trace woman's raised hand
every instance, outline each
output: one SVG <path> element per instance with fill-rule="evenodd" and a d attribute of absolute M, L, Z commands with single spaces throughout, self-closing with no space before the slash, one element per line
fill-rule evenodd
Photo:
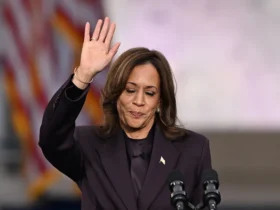
<path fill-rule="evenodd" d="M 79 67 L 76 70 L 76 75 L 81 81 L 88 82 L 98 73 L 104 69 L 110 62 L 113 58 L 117 51 L 121 43 L 116 43 L 111 48 L 111 43 L 116 27 L 115 23 L 110 23 L 110 20 L 107 16 L 104 21 L 104 22 L 100 19 L 98 20 L 92 35 L 90 35 L 90 24 L 87 22 L 85 26 L 84 36 L 84 40 L 81 54 L 80 63 Z"/>

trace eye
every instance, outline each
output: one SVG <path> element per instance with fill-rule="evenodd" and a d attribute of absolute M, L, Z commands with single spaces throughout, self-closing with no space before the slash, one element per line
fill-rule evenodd
<path fill-rule="evenodd" d="M 134 93 L 136 91 L 133 89 L 126 89 L 126 92 L 129 93 Z"/>
<path fill-rule="evenodd" d="M 146 94 L 150 96 L 154 96 L 156 94 L 153 92 L 146 92 Z"/>

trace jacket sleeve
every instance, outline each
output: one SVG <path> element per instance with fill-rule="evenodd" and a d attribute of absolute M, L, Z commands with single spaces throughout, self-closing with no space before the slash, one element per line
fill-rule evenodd
<path fill-rule="evenodd" d="M 203 184 L 201 181 L 201 176 L 204 170 L 211 169 L 212 169 L 211 157 L 209 141 L 206 137 L 203 136 L 202 138 L 204 138 L 204 143 L 202 149 L 201 155 L 198 168 L 196 178 L 197 176 L 195 188 L 192 195 L 191 199 L 191 203 L 195 204 L 193 205 L 198 205 L 203 199 L 204 190 L 203 188 Z"/>
<path fill-rule="evenodd" d="M 84 90 L 79 89 L 71 82 L 73 74 L 59 89 L 50 100 L 44 112 L 39 136 L 39 145 L 45 157 L 53 166 L 76 182 L 82 178 L 84 169 L 83 166 L 83 156 L 79 142 L 79 132 L 75 124 L 75 122 L 84 104 L 89 87 Z"/>

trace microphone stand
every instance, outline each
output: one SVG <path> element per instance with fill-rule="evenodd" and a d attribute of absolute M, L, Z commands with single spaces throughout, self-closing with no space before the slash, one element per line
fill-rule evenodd
<path fill-rule="evenodd" d="M 196 206 L 196 210 L 200 210 L 204 208 L 205 206 L 202 202 L 200 203 Z"/>
<path fill-rule="evenodd" d="M 184 203 L 187 204 L 184 206 L 186 206 L 188 210 L 200 210 L 204 208 L 205 208 L 205 204 L 202 202 L 200 203 L 196 206 L 189 202 Z M 177 210 L 187 210 L 183 207 L 181 207 L 181 205 L 177 207 Z M 216 205 L 215 208 L 216 210 L 218 209 Z"/>
<path fill-rule="evenodd" d="M 196 205 L 195 207 L 192 203 L 188 202 L 187 205 L 189 208 L 189 209 L 193 210 L 197 210 Z"/>
<path fill-rule="evenodd" d="M 202 202 L 200 203 L 196 206 L 195 206 L 189 202 L 188 203 L 188 207 L 193 210 L 200 210 L 206 207 L 206 205 Z M 214 209 L 217 210 L 218 208 L 216 204 L 213 209 Z M 212 210 L 212 209 L 208 209 L 211 210 Z"/>

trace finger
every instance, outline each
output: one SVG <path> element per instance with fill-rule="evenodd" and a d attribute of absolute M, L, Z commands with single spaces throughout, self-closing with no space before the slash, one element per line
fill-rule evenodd
<path fill-rule="evenodd" d="M 98 40 L 101 29 L 102 23 L 103 21 L 100 19 L 99 19 L 96 24 L 94 31 L 92 35 L 92 39 L 96 40 L 97 41 Z"/>
<path fill-rule="evenodd" d="M 104 21 L 104 22 L 100 35 L 99 40 L 103 42 L 104 42 L 104 41 L 106 37 L 108 32 L 110 19 L 107 17 L 106 17 Z"/>
<path fill-rule="evenodd" d="M 111 42 L 115 31 L 116 25 L 115 23 L 112 23 L 109 29 L 109 31 L 106 37 L 105 42 L 106 46 L 107 44 L 109 47 Z"/>
<path fill-rule="evenodd" d="M 110 50 L 108 54 L 110 58 L 111 60 L 117 52 L 119 48 L 121 43 L 116 43 Z"/>
<path fill-rule="evenodd" d="M 87 41 L 91 40 L 90 39 L 90 26 L 89 22 L 86 22 L 85 26 L 84 35 L 84 42 Z"/>

